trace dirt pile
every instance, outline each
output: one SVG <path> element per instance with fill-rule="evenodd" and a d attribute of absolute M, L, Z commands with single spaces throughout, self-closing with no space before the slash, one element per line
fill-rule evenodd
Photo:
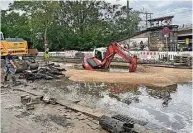
<path fill-rule="evenodd" d="M 79 81 L 96 82 L 121 83 L 140 84 L 156 84 L 163 83 L 168 85 L 169 84 L 173 84 L 183 82 L 187 82 L 192 80 L 192 69 L 178 69 L 168 68 L 158 67 L 154 67 L 139 65 L 136 72 L 132 73 L 128 73 L 110 72 L 92 71 L 84 70 L 80 70 L 70 69 L 64 73 L 70 79 L 74 81 Z"/>

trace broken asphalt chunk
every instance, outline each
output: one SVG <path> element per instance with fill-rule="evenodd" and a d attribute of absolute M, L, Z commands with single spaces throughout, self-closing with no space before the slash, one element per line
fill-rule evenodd
<path fill-rule="evenodd" d="M 28 95 L 22 95 L 21 98 L 21 103 L 25 105 L 31 101 L 31 97 Z"/>
<path fill-rule="evenodd" d="M 26 110 L 33 110 L 34 108 L 34 104 L 32 103 L 26 103 L 25 107 L 26 105 Z"/>

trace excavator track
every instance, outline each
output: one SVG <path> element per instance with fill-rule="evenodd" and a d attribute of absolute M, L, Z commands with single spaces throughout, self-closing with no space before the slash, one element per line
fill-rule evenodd
<path fill-rule="evenodd" d="M 145 126 L 148 122 L 143 121 L 134 119 L 127 116 L 118 114 L 119 115 L 114 115 L 110 118 L 113 118 L 120 121 L 128 123 L 133 123 L 134 125 L 134 123 L 138 124 L 142 126 Z"/>
<path fill-rule="evenodd" d="M 114 118 L 103 115 L 103 116 L 100 118 L 99 123 L 103 129 L 105 129 L 110 132 L 113 133 L 138 133 L 134 131 L 134 124 L 125 122 L 115 119 Z"/>

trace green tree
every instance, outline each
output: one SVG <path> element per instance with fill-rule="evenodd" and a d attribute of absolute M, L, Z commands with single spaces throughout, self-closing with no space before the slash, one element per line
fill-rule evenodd
<path fill-rule="evenodd" d="M 2 11 L 2 30 L 5 35 L 13 37 L 17 36 L 22 37 L 30 37 L 34 44 L 34 47 L 38 48 L 39 50 L 43 50 L 44 45 L 44 40 L 48 40 L 48 43 L 51 50 L 69 49 L 82 50 L 90 50 L 96 47 L 100 47 L 107 46 L 110 42 L 118 40 L 130 36 L 136 32 L 136 28 L 140 20 L 139 16 L 137 12 L 130 12 L 130 20 L 126 16 L 126 6 L 117 5 L 113 5 L 104 1 L 84 1 L 80 0 L 78 1 L 15 1 L 10 5 L 8 10 Z"/>

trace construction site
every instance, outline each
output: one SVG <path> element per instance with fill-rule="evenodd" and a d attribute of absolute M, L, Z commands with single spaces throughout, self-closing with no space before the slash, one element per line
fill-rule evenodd
<path fill-rule="evenodd" d="M 22 33 L 17 33 L 19 37 L 11 37 L 10 33 L 2 28 L 1 37 L 1 132 L 4 133 L 103 133 L 192 133 L 192 27 L 182 27 L 172 24 L 172 20 L 175 16 L 167 16 L 154 18 L 148 17 L 154 13 L 143 12 L 137 12 L 146 15 L 145 30 L 137 30 L 134 34 L 130 34 L 131 30 L 123 37 L 116 39 L 111 37 L 109 43 L 105 45 L 86 44 L 79 48 L 78 45 L 56 45 L 51 44 L 51 33 L 52 25 L 46 27 L 45 33 L 34 34 L 36 39 L 29 40 L 22 37 Z M 71 7 L 72 12 L 77 12 L 73 6 L 83 7 L 87 4 L 92 6 L 95 2 L 82 3 L 60 1 L 51 3 L 49 1 L 44 3 L 55 13 L 57 11 L 54 6 Z M 32 6 L 33 2 L 25 3 L 13 2 L 9 8 L 21 9 L 25 11 L 31 6 L 36 7 L 37 3 Z M 126 16 L 132 18 L 132 12 L 128 1 L 126 1 Z M 10 24 L 5 15 L 6 25 Z M 43 20 L 33 25 L 42 24 Z M 60 47 L 65 49 L 55 50 L 55 48 Z M 70 42 L 66 36 L 61 36 L 64 38 Z M 31 24 L 37 19 L 30 20 Z M 76 37 L 69 31 L 70 36 Z M 37 45 L 40 41 L 43 45 Z M 44 36 L 41 41 L 40 36 Z M 60 39 L 58 34 L 56 38 Z M 91 34 L 85 35 L 91 37 Z M 179 47 L 178 43 L 182 44 Z M 7 78 L 7 73 L 10 73 Z M 46 7 L 39 7 L 43 9 Z"/>

